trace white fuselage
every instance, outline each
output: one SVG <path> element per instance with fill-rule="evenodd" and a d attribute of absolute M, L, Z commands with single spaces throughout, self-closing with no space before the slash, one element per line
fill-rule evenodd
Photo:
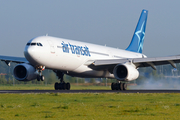
<path fill-rule="evenodd" d="M 88 43 L 75 41 L 66 39 L 59 38 L 48 36 L 42 36 L 34 38 L 33 39 L 29 41 L 29 45 L 26 45 L 24 52 L 24 54 L 29 63 L 36 67 L 37 66 L 44 66 L 47 68 L 54 70 L 60 70 L 72 76 L 83 77 L 101 77 L 114 78 L 114 75 L 108 72 L 107 70 L 99 71 L 94 70 L 88 67 L 88 64 L 91 64 L 94 60 L 113 59 L 134 58 L 142 58 L 143 54 L 128 51 L 110 47 L 97 45 Z M 40 44 L 41 42 L 42 46 Z"/>

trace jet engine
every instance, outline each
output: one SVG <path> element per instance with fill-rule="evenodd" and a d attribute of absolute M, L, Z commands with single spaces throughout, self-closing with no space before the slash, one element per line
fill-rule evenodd
<path fill-rule="evenodd" d="M 119 64 L 115 66 L 113 72 L 114 75 L 117 80 L 122 81 L 130 81 L 134 80 L 138 78 L 139 74 L 138 70 L 131 64 Z"/>
<path fill-rule="evenodd" d="M 25 63 L 21 64 L 16 65 L 13 71 L 13 72 L 15 79 L 19 80 L 20 81 L 28 81 L 32 80 L 37 79 L 37 75 L 38 75 L 36 72 L 36 70 L 32 65 Z"/>

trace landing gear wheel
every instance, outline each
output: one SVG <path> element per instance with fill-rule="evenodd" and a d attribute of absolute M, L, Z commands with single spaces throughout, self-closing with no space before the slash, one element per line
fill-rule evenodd
<path fill-rule="evenodd" d="M 41 81 L 44 81 L 45 78 L 43 74 L 42 76 L 40 76 Z"/>
<path fill-rule="evenodd" d="M 66 88 L 66 83 L 61 83 L 62 85 L 62 90 L 65 90 Z"/>
<path fill-rule="evenodd" d="M 56 82 L 54 86 L 55 90 L 58 90 L 59 84 L 58 86 L 58 82 Z"/>
<path fill-rule="evenodd" d="M 66 83 L 60 83 L 56 82 L 54 85 L 55 90 L 65 90 L 65 89 L 69 90 L 70 88 L 70 84 Z M 68 89 L 67 87 L 68 85 Z"/>
<path fill-rule="evenodd" d="M 111 89 L 114 90 L 115 90 L 115 83 L 112 83 L 111 85 Z"/>
<path fill-rule="evenodd" d="M 115 90 L 119 90 L 120 89 L 119 86 L 120 88 L 119 83 L 115 83 Z"/>
<path fill-rule="evenodd" d="M 68 83 L 70 82 L 66 83 L 66 89 L 69 90 L 70 90 L 70 83 Z"/>
<path fill-rule="evenodd" d="M 125 83 L 112 83 L 111 85 L 111 89 L 114 90 L 127 90 L 127 84 Z"/>
<path fill-rule="evenodd" d="M 62 90 L 62 85 L 63 87 L 62 83 L 58 83 L 58 89 L 61 90 Z"/>
<path fill-rule="evenodd" d="M 123 83 L 119 83 L 119 84 L 120 89 L 118 90 L 123 90 Z"/>
<path fill-rule="evenodd" d="M 121 83 L 116 83 L 116 90 L 121 90 Z"/>
<path fill-rule="evenodd" d="M 38 74 L 37 79 L 38 82 L 39 80 L 40 82 L 41 78 Z"/>
<path fill-rule="evenodd" d="M 127 90 L 127 84 L 126 83 L 122 83 L 122 86 L 123 90 Z"/>
<path fill-rule="evenodd" d="M 42 74 L 42 76 L 38 75 L 37 77 L 37 81 L 41 81 L 39 80 L 44 81 L 45 78 Z"/>

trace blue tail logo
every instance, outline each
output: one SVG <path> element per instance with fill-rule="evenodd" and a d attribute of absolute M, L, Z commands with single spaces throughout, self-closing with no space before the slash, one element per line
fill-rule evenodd
<path fill-rule="evenodd" d="M 144 40 L 145 34 L 146 25 L 148 12 L 147 10 L 142 10 L 142 12 L 137 25 L 132 39 L 130 44 L 126 50 L 139 53 L 142 53 Z"/>

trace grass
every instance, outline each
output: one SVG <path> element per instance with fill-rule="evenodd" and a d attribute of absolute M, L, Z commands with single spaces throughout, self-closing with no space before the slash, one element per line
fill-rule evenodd
<path fill-rule="evenodd" d="M 73 94 L 48 93 L 44 94 L 0 94 L 0 120 L 12 119 L 16 120 L 23 119 L 37 119 L 41 120 L 48 119 L 61 119 L 74 120 L 78 119 L 82 120 L 86 119 L 89 120 L 96 119 L 101 120 L 117 119 L 140 120 L 145 120 L 143 119 L 149 120 L 153 119 L 164 120 L 171 119 L 178 120 L 180 117 L 179 111 L 180 107 L 180 94 L 176 93 L 169 94 L 151 93 L 144 94 L 138 93 L 134 94 L 114 93 L 106 93 L 108 94 L 100 93 L 81 93 Z"/>
<path fill-rule="evenodd" d="M 117 92 L 118 93 L 84 93 L 70 94 L 72 93 L 66 94 L 55 93 L 37 94 L 0 94 L 0 120 L 15 119 L 13 120 L 26 119 L 37 119 L 41 120 L 48 119 L 61 119 L 74 120 L 78 119 L 82 120 L 87 119 L 96 119 L 101 120 L 117 119 L 140 120 L 144 120 L 144 119 L 148 120 L 153 119 L 164 120 L 171 119 L 178 120 L 180 117 L 179 111 L 180 107 L 180 94 L 176 93 L 169 94 L 169 93 L 165 94 L 157 93 L 153 94 L 149 93 L 144 94 L 140 93 L 130 94 L 121 93 Z M 0 90 L 54 90 L 54 85 L 20 85 L 10 86 L 0 85 Z M 92 90 L 99 89 L 110 90 L 110 86 L 93 86 L 81 85 L 77 86 L 76 84 L 71 84 L 71 90 L 86 90 L 90 89 Z"/>

